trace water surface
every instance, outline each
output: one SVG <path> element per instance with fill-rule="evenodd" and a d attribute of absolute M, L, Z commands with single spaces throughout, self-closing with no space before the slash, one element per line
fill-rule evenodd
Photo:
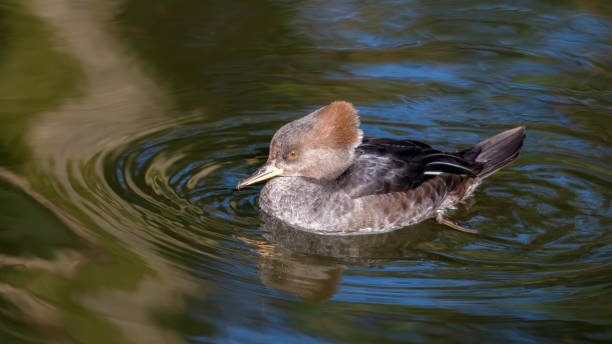
<path fill-rule="evenodd" d="M 7 0 L 0 3 L 0 244 L 0 342 L 164 343 L 361 342 L 604 342 L 612 340 L 612 121 L 612 6 L 606 1 L 522 1 L 499 5 L 488 2 L 368 1 L 125 1 Z M 385 234 L 344 237 L 321 236 L 292 229 L 260 214 L 256 202 L 261 185 L 234 192 L 233 185 L 265 161 L 269 139 L 278 127 L 334 100 L 349 100 L 359 109 L 366 136 L 420 139 L 442 150 L 461 149 L 511 127 L 525 125 L 529 133 L 520 158 L 486 180 L 472 198 L 452 212 L 452 218 L 483 233 L 475 235 L 454 231 L 430 221 Z"/>

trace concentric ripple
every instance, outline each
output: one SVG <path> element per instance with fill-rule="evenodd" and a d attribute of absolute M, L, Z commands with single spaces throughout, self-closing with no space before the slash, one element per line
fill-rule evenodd
<path fill-rule="evenodd" d="M 105 164 L 109 183 L 118 195 L 138 205 L 143 220 L 149 225 L 148 233 L 154 235 L 162 244 L 169 236 L 199 253 L 207 248 L 216 247 L 219 241 L 233 242 L 234 228 L 257 229 L 256 188 L 235 194 L 233 187 L 239 178 L 250 169 L 243 162 L 258 163 L 253 157 L 265 153 L 264 146 L 251 146 L 253 138 L 236 135 L 248 125 L 233 119 L 215 123 L 189 125 L 154 133 L 128 144 L 129 149 L 110 154 Z M 211 152 L 211 147 L 222 148 Z"/>
<path fill-rule="evenodd" d="M 488 179 L 473 198 L 460 207 L 452 216 L 481 231 L 483 235 L 459 233 L 428 222 L 386 234 L 346 237 L 320 236 L 290 228 L 275 220 L 259 214 L 257 200 L 260 186 L 235 192 L 234 184 L 266 159 L 269 138 L 283 121 L 298 116 L 276 113 L 234 118 L 212 123 L 187 123 L 176 128 L 161 130 L 129 143 L 106 157 L 106 179 L 118 196 L 136 205 L 144 226 L 142 235 L 154 242 L 171 261 L 181 260 L 183 267 L 202 279 L 223 282 L 225 296 L 258 297 L 288 298 L 291 294 L 310 301 L 320 301 L 330 298 L 346 302 L 415 306 L 425 309 L 442 305 L 449 311 L 468 314 L 472 317 L 489 316 L 522 319 L 558 319 L 558 306 L 565 309 L 577 303 L 592 303 L 594 319 L 607 310 L 599 308 L 593 295 L 603 294 L 609 285 L 605 278 L 611 271 L 612 234 L 609 230 L 610 201 L 606 192 L 610 187 L 609 180 L 587 171 L 599 170 L 609 172 L 596 157 L 583 156 L 579 159 L 557 153 L 560 147 L 586 146 L 588 142 L 577 133 L 546 131 L 537 127 L 529 131 L 525 152 L 515 164 Z M 363 116 L 366 133 L 372 128 L 386 136 L 404 137 L 410 134 L 410 126 L 397 122 L 380 123 L 377 117 Z M 593 291 L 588 298 L 572 285 L 578 282 Z M 551 305 L 551 309 L 529 306 L 534 303 Z M 567 321 L 579 320 L 570 312 L 565 315 Z M 493 133 L 475 134 L 482 137 Z"/>

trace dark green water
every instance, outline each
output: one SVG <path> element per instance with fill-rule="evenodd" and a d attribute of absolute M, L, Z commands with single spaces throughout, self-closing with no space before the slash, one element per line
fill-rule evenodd
<path fill-rule="evenodd" d="M 206 1 L 2 0 L 0 6 L 0 343 L 305 343 L 494 342 L 541 343 L 610 342 L 612 338 L 612 4 L 608 1 L 517 1 L 493 4 L 489 1 Z M 477 236 L 450 230 L 430 221 L 387 234 L 352 237 L 323 237 L 290 229 L 258 214 L 257 199 L 260 186 L 234 192 L 233 185 L 265 160 L 269 138 L 282 124 L 335 100 L 351 100 L 360 111 L 365 135 L 422 140 L 442 149 L 460 149 L 512 126 L 525 125 L 529 131 L 522 154 L 515 163 L 486 180 L 473 197 L 451 214 L 454 219 L 483 232 Z"/>

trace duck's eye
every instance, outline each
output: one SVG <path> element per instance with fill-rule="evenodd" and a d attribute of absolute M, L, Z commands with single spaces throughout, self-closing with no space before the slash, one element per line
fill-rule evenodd
<path fill-rule="evenodd" d="M 288 157 L 292 159 L 294 159 L 298 156 L 298 152 L 296 151 L 291 151 L 290 153 L 289 151 Z"/>

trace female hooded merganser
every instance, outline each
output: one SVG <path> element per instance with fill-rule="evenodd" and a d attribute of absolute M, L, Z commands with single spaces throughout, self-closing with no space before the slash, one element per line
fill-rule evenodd
<path fill-rule="evenodd" d="M 261 191 L 259 205 L 264 212 L 300 229 L 330 234 L 349 234 L 385 232 L 416 223 L 434 217 L 440 222 L 459 230 L 474 232 L 453 223 L 442 216 L 444 210 L 469 197 L 482 180 L 517 158 L 525 136 L 525 127 L 519 127 L 508 130 L 481 142 L 470 148 L 452 153 L 447 153 L 432 149 L 429 145 L 416 141 L 379 138 L 364 138 L 359 126 L 359 118 L 354 107 L 349 102 L 337 101 L 325 107 L 281 127 L 272 138 L 267 162 L 250 176 L 238 182 L 236 189 L 272 178 Z"/>

